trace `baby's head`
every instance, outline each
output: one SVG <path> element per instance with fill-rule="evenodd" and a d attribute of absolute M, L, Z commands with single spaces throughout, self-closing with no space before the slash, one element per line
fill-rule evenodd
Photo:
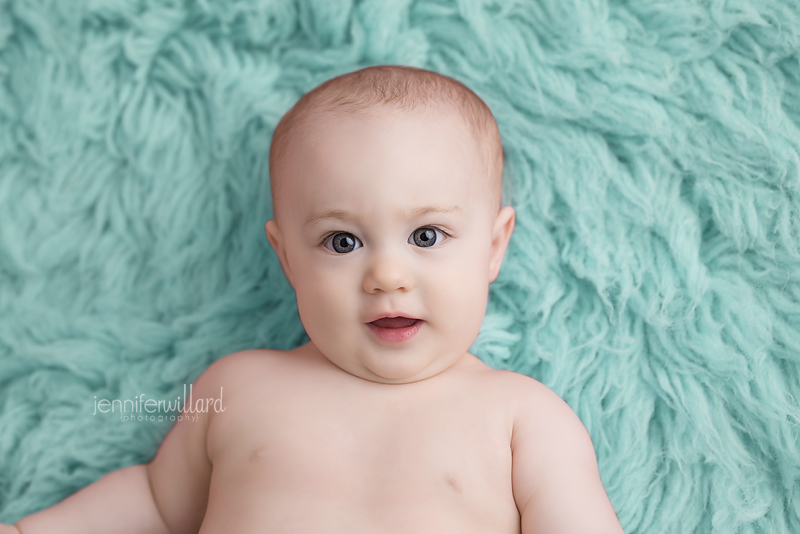
<path fill-rule="evenodd" d="M 381 66 L 368 68 L 329 80 L 302 97 L 280 122 L 273 136 L 269 162 L 274 219 L 266 224 L 267 235 L 297 296 L 299 315 L 314 348 L 343 370 L 364 379 L 387 383 L 407 383 L 432 377 L 457 362 L 475 340 L 485 313 L 489 283 L 496 278 L 516 218 L 512 207 L 502 207 L 503 152 L 497 127 L 489 108 L 459 81 L 428 71 L 407 67 Z M 387 315 L 418 319 L 410 329 L 376 329 L 373 320 Z"/>

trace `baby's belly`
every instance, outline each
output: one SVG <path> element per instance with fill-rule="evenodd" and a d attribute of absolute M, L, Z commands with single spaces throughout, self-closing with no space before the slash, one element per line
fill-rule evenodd
<path fill-rule="evenodd" d="M 248 462 L 244 465 L 215 466 L 212 476 L 208 506 L 200 534 L 228 533 L 232 534 L 375 533 L 468 533 L 520 534 L 519 516 L 509 488 L 504 488 L 502 481 L 510 478 L 508 473 L 481 473 L 481 466 L 475 465 L 459 469 L 459 462 L 445 462 L 439 467 L 424 464 L 382 465 L 377 469 L 366 470 L 346 461 L 328 464 L 324 455 L 303 460 L 303 455 L 295 455 L 277 463 Z"/>

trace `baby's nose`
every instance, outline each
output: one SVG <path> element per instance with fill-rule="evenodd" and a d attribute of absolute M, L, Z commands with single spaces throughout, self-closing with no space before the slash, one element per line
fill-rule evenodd
<path fill-rule="evenodd" d="M 364 278 L 364 290 L 371 294 L 381 291 L 388 293 L 398 290 L 405 292 L 409 291 L 414 288 L 414 283 L 412 274 L 406 263 L 396 256 L 385 254 L 376 254 L 367 271 Z"/>

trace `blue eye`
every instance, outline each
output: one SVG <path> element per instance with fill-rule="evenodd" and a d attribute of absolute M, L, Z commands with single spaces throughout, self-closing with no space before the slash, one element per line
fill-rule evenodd
<path fill-rule="evenodd" d="M 443 240 L 443 233 L 435 227 L 422 227 L 413 232 L 409 239 L 409 244 L 415 244 L 420 247 L 427 248 L 439 243 Z M 441 239 L 437 239 L 437 236 L 441 236 Z"/>
<path fill-rule="evenodd" d="M 347 232 L 336 232 L 323 240 L 322 245 L 327 249 L 338 254 L 347 254 L 359 248 L 363 245 L 359 239 L 351 233 Z M 421 248 L 429 248 L 442 242 L 445 235 L 451 235 L 435 227 L 421 227 L 414 231 L 409 238 L 408 242 Z"/>
<path fill-rule="evenodd" d="M 361 246 L 360 241 L 353 234 L 345 232 L 340 232 L 334 234 L 325 240 L 324 245 L 327 249 L 340 254 L 345 254 L 353 251 Z M 332 248 L 327 244 L 332 243 Z"/>

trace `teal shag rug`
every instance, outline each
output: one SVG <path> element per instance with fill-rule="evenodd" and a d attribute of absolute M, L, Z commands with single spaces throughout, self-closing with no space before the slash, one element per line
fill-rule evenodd
<path fill-rule="evenodd" d="M 174 399 L 214 361 L 232 352 L 253 348 L 290 349 L 306 342 L 291 289 L 262 230 L 271 213 L 267 149 L 276 123 L 302 94 L 329 78 L 374 64 L 413 65 L 455 77 L 482 97 L 496 115 L 505 148 L 508 198 L 517 211 L 517 224 L 500 276 L 491 286 L 487 317 L 472 351 L 490 365 L 531 375 L 559 393 L 579 415 L 593 437 L 603 482 L 626 533 L 798 533 L 800 529 L 800 5 L 797 0 L 520 0 L 294 0 L 0 0 L 0 522 L 10 522 L 54 504 L 113 470 L 150 460 L 173 423 L 167 418 L 139 421 L 94 411 L 98 400 Z"/>

